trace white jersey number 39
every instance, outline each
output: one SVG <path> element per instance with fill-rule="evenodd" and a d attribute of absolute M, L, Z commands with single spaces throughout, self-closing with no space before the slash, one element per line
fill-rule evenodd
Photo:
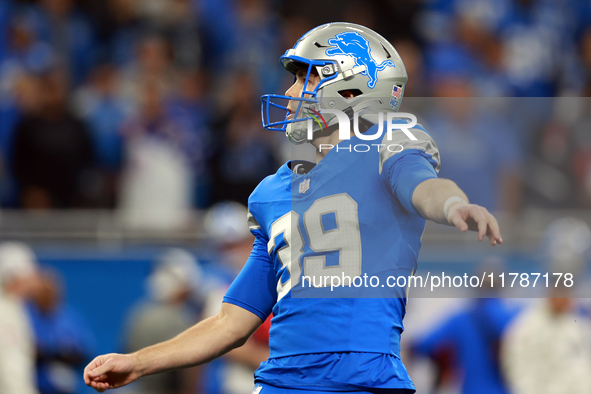
<path fill-rule="evenodd" d="M 318 199 L 312 205 L 304 214 L 303 218 L 304 230 L 308 236 L 309 246 L 315 255 L 303 258 L 304 275 L 311 278 L 321 277 L 311 283 L 317 287 L 323 287 L 325 283 L 321 279 L 326 276 L 348 276 L 352 278 L 361 275 L 362 255 L 361 241 L 358 216 L 358 204 L 347 194 L 343 193 Z M 299 224 L 299 215 L 294 211 L 290 211 L 276 220 L 271 227 L 271 235 L 268 244 L 269 255 L 275 247 L 275 238 L 282 234 L 286 245 L 276 252 L 283 268 L 288 269 L 289 279 L 283 283 L 281 279 L 277 283 L 278 301 L 300 282 L 302 274 L 301 257 L 303 253 L 304 239 Z M 338 265 L 326 266 L 326 252 L 338 251 L 339 257 Z M 336 228 L 325 230 L 323 223 L 323 216 L 334 213 Z"/>

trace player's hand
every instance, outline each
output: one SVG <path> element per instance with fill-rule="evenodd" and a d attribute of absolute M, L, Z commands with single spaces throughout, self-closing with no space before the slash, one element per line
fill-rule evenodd
<path fill-rule="evenodd" d="M 133 355 L 113 354 L 108 354 L 97 357 L 87 365 L 84 371 L 84 380 L 86 384 L 99 392 L 103 392 L 109 389 L 117 388 L 128 384 L 138 379 L 141 375 L 136 369 L 136 367 Z"/>
<path fill-rule="evenodd" d="M 456 202 L 450 205 L 447 218 L 448 222 L 456 227 L 463 232 L 469 230 L 478 232 L 478 238 L 481 242 L 485 236 L 489 237 L 490 244 L 493 246 L 503 243 L 498 223 L 494 216 L 488 212 L 486 208 L 473 204 L 467 204 L 460 202 Z"/>

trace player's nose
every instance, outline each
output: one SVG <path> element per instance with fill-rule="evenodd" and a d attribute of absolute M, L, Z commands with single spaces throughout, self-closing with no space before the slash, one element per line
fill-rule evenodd
<path fill-rule="evenodd" d="M 294 82 L 294 83 L 291 87 L 286 90 L 285 95 L 286 96 L 291 97 L 295 97 L 295 91 L 297 83 L 298 82 Z"/>
<path fill-rule="evenodd" d="M 297 95 L 297 80 L 290 88 L 286 90 L 285 95 L 285 96 L 290 97 L 299 97 L 299 95 Z M 291 114 L 293 112 L 291 107 L 292 105 L 292 101 L 291 99 L 288 103 L 287 107 L 288 111 Z"/>

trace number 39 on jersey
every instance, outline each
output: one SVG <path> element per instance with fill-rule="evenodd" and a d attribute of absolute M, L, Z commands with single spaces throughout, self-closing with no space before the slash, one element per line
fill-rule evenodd
<path fill-rule="evenodd" d="M 362 249 L 358 215 L 358 204 L 347 193 L 343 193 L 317 199 L 304 214 L 302 218 L 293 210 L 278 218 L 271 226 L 270 240 L 268 244 L 268 252 L 272 257 L 274 252 L 282 265 L 277 285 L 278 301 L 282 298 L 295 286 L 299 284 L 302 277 L 319 278 L 311 283 L 314 287 L 323 287 L 324 283 L 321 279 L 327 276 L 347 276 L 353 278 L 362 274 Z M 326 256 L 327 252 L 338 252 L 338 264 L 327 266 Z M 276 239 L 282 235 L 284 245 L 278 249 Z M 327 218 L 330 218 L 331 225 L 327 226 Z M 289 278 L 284 279 L 286 270 Z"/>

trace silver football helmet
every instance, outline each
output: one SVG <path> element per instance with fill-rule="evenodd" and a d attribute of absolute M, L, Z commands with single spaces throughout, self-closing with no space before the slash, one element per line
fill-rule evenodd
<path fill-rule="evenodd" d="M 378 122 L 371 116 L 379 112 L 398 111 L 408 76 L 402 60 L 393 46 L 379 34 L 365 27 L 350 23 L 330 23 L 318 27 L 306 33 L 280 58 L 284 67 L 295 75 L 296 71 L 303 67 L 308 69 L 304 86 L 308 88 L 308 81 L 313 68 L 318 74 L 321 82 L 312 90 L 304 90 L 299 98 L 272 94 L 262 96 L 261 114 L 264 129 L 284 131 L 291 142 L 298 144 L 308 141 L 309 128 L 313 133 L 339 125 L 336 114 L 323 113 L 324 109 L 340 110 L 352 118 L 354 113 L 374 123 Z M 297 109 L 294 113 L 292 119 L 288 119 L 287 103 L 291 100 L 298 102 Z M 270 112 L 277 109 L 285 111 L 284 118 L 278 121 L 271 121 Z"/>

